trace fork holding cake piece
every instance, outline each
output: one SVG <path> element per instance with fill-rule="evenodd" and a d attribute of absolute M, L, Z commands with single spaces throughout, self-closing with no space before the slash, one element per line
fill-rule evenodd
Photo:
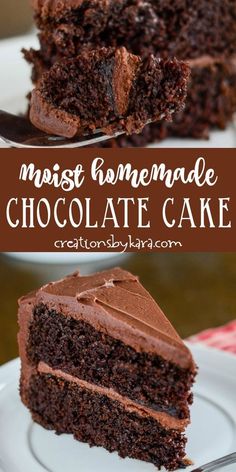
<path fill-rule="evenodd" d="M 183 109 L 187 92 L 187 87 L 189 76 L 189 67 L 182 61 L 155 58 L 152 54 L 144 59 L 130 53 L 123 47 L 121 48 L 102 48 L 82 53 L 74 58 L 64 59 L 54 64 L 48 72 L 44 73 L 32 94 L 30 108 L 30 119 L 35 126 L 45 132 L 69 138 L 83 134 L 89 134 L 99 129 L 110 136 L 120 131 L 128 134 L 141 132 L 148 123 L 165 119 L 170 120 L 173 113 Z"/>

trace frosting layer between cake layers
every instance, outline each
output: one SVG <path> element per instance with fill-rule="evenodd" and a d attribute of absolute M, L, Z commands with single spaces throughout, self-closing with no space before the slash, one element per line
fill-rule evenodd
<path fill-rule="evenodd" d="M 182 419 L 176 418 L 166 413 L 153 410 L 144 406 L 142 406 L 126 397 L 123 396 L 117 393 L 114 389 L 110 388 L 101 387 L 91 383 L 85 381 L 74 376 L 66 373 L 61 370 L 54 369 L 47 365 L 46 363 L 40 362 L 37 367 L 36 372 L 39 374 L 43 374 L 67 381 L 77 385 L 83 389 L 87 390 L 92 393 L 97 394 L 104 395 L 111 399 L 111 400 L 119 402 L 125 410 L 139 414 L 142 417 L 151 417 L 159 422 L 164 428 L 168 428 L 183 431 L 189 423 L 189 418 Z M 31 370 L 31 375 L 34 375 L 35 372 L 33 368 Z"/>
<path fill-rule="evenodd" d="M 128 457 L 154 463 L 159 468 L 164 465 L 169 470 L 174 470 L 179 467 L 186 467 L 185 452 L 185 446 L 186 440 L 180 428 L 173 428 L 162 425 L 163 419 L 157 419 L 147 412 L 141 411 L 132 406 L 125 407 L 123 403 L 117 399 L 112 398 L 106 394 L 102 394 L 70 380 L 50 374 L 39 373 L 31 377 L 28 387 L 25 393 L 26 403 L 30 409 L 34 420 L 48 429 L 54 429 L 58 433 L 69 433 L 74 435 L 75 439 L 87 443 L 91 446 L 102 446 L 110 452 L 117 451 L 121 457 Z"/>

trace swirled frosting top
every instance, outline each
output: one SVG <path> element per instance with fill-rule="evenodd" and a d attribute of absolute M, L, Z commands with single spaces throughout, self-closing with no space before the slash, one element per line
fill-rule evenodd
<path fill-rule="evenodd" d="M 144 288 L 137 277 L 119 268 L 116 268 L 87 276 L 82 276 L 77 272 L 61 280 L 47 284 L 37 291 L 33 298 L 33 306 L 44 304 L 50 309 L 75 319 L 81 319 L 89 323 L 96 329 L 117 339 L 130 346 L 139 352 L 147 352 L 159 355 L 165 359 L 183 368 L 195 370 L 195 365 L 190 352 L 153 298 Z M 27 296 L 20 301 L 21 304 L 27 303 Z"/>

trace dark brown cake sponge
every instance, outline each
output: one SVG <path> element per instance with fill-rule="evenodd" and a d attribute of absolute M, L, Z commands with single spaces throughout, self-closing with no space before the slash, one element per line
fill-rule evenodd
<path fill-rule="evenodd" d="M 192 401 L 191 388 L 196 372 L 178 366 L 165 360 L 159 356 L 143 352 L 139 353 L 130 347 L 106 334 L 97 332 L 91 325 L 81 320 L 77 320 L 48 309 L 44 304 L 34 307 L 32 322 L 30 323 L 27 347 L 27 355 L 32 365 L 36 365 L 41 361 L 55 369 L 60 369 L 78 378 L 83 379 L 91 383 L 113 389 L 139 404 L 144 405 L 156 411 L 162 411 L 180 419 L 189 418 L 189 405 Z M 86 357 L 86 364 L 82 361 Z"/>
<path fill-rule="evenodd" d="M 236 43 L 236 0 L 118 0 L 34 0 L 33 4 L 37 26 L 43 34 L 44 52 L 52 45 L 56 56 L 71 56 L 79 53 L 82 47 L 116 46 L 123 45 L 131 52 L 138 54 L 152 53 L 167 57 L 177 57 L 184 60 L 209 54 L 215 57 L 221 54 L 228 55 L 235 53 Z"/>

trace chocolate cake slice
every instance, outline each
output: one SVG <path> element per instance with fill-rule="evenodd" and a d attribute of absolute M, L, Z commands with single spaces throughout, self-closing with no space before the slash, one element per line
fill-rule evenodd
<path fill-rule="evenodd" d="M 128 457 L 153 463 L 157 467 L 165 466 L 169 471 L 186 465 L 184 431 L 189 422 L 189 405 L 192 401 L 191 388 L 197 371 L 190 352 L 150 295 L 139 282 L 138 278 L 119 268 L 106 271 L 85 277 L 76 273 L 61 280 L 47 285 L 19 300 L 19 348 L 22 365 L 20 387 L 22 401 L 30 409 L 33 419 L 46 428 L 61 433 L 72 433 L 75 438 L 92 446 L 102 446 L 111 452 L 117 451 L 121 457 Z"/>
<path fill-rule="evenodd" d="M 170 120 L 172 113 L 183 109 L 186 95 L 189 75 L 189 68 L 185 63 L 174 60 L 162 60 L 150 55 L 143 60 L 139 57 L 127 52 L 125 48 L 102 48 L 97 50 L 83 53 L 78 57 L 70 59 L 65 59 L 57 63 L 45 74 L 32 94 L 30 113 L 31 122 L 37 127 L 46 132 L 70 138 L 76 135 L 100 129 L 109 134 L 119 131 L 123 131 L 128 134 L 141 131 L 147 123 L 165 119 Z"/>

